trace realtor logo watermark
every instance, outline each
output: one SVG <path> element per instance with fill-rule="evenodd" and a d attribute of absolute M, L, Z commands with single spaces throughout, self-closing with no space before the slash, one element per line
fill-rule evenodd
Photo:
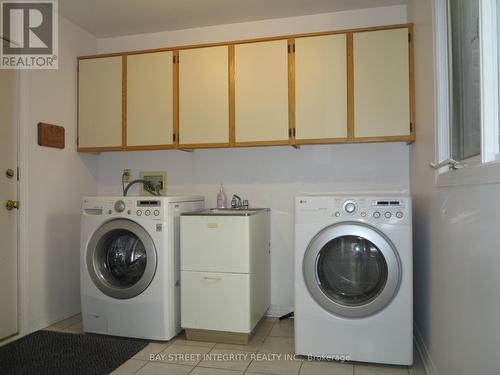
<path fill-rule="evenodd" d="M 0 17 L 1 23 L 0 36 L 2 40 L 0 51 L 0 68 L 5 69 L 58 69 L 58 30 L 57 1 L 36 1 L 16 0 L 14 1 L 0 1 Z"/>

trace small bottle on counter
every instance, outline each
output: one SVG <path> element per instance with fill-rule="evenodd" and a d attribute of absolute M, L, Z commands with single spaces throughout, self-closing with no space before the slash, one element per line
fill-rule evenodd
<path fill-rule="evenodd" d="M 223 185 L 221 184 L 219 193 L 217 195 L 217 208 L 226 208 L 226 196 L 223 187 Z"/>

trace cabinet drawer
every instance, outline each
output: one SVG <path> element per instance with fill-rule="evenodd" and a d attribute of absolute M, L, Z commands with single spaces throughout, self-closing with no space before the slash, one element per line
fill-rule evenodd
<path fill-rule="evenodd" d="M 236 274 L 181 271 L 181 326 L 185 328 L 250 333 L 252 328 L 250 322 L 250 274 Z"/>
<path fill-rule="evenodd" d="M 249 228 L 249 217 L 213 216 L 181 216 L 181 270 L 216 272 L 250 273 Z"/>

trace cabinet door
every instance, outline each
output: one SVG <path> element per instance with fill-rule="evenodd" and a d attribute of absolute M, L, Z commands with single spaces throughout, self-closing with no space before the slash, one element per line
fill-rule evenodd
<path fill-rule="evenodd" d="M 250 246 L 248 229 L 249 225 L 249 216 L 234 217 L 228 216 L 182 216 L 181 221 L 181 270 L 219 272 L 250 273 Z"/>
<path fill-rule="evenodd" d="M 288 101 L 288 57 L 286 40 L 243 44 L 235 46 L 235 131 L 236 143 L 260 144 L 264 143 L 277 144 L 288 143 L 289 136 Z"/>
<path fill-rule="evenodd" d="M 354 81 L 354 127 L 355 137 L 377 137 L 406 136 L 410 134 L 410 116 L 409 53 L 408 28 L 355 33 L 353 37 Z"/>
<path fill-rule="evenodd" d="M 299 38 L 295 40 L 295 87 L 296 139 L 299 144 L 301 140 L 320 141 L 347 137 L 347 63 L 346 34 Z"/>
<path fill-rule="evenodd" d="M 112 57 L 79 60 L 79 75 L 78 142 L 79 149 L 120 149 L 122 145 L 122 56 Z"/>
<path fill-rule="evenodd" d="M 183 50 L 179 51 L 179 145 L 186 147 L 199 145 L 203 146 L 218 145 L 223 146 L 229 144 L 229 91 L 228 46 L 221 46 Z"/>
<path fill-rule="evenodd" d="M 151 53 L 127 56 L 127 146 L 137 147 L 144 146 L 150 146 L 173 145 L 173 71 L 172 64 L 173 52 L 168 52 Z"/>

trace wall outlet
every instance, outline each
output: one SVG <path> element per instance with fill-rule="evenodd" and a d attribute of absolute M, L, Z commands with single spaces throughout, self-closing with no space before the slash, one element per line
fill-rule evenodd
<path fill-rule="evenodd" d="M 167 172 L 163 171 L 141 171 L 140 174 L 140 179 L 146 180 L 152 184 L 161 195 L 166 195 L 167 191 Z M 152 195 L 145 190 L 141 183 L 141 195 Z"/>
<path fill-rule="evenodd" d="M 131 179 L 131 169 L 124 169 L 123 172 L 123 182 L 125 183 L 129 183 Z"/>

